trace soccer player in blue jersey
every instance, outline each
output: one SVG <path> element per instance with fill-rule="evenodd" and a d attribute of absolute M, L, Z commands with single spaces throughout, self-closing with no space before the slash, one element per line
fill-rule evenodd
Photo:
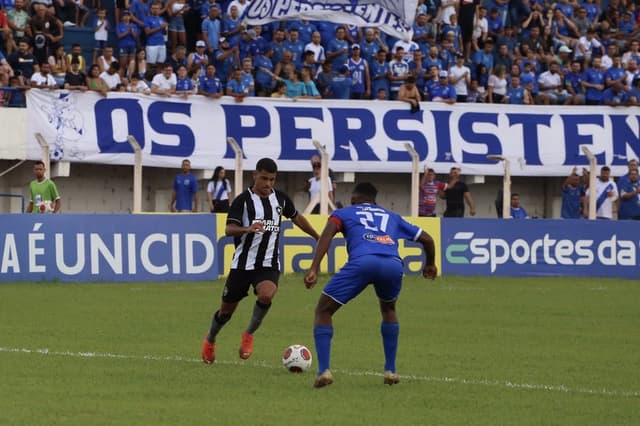
<path fill-rule="evenodd" d="M 375 204 L 377 189 L 371 183 L 359 183 L 352 193 L 351 206 L 334 211 L 318 241 L 312 264 L 304 279 L 307 288 L 315 287 L 321 261 L 328 250 L 335 234 L 342 232 L 346 239 L 349 258 L 348 262 L 326 285 L 316 307 L 314 327 L 314 336 L 319 367 L 313 387 L 322 387 L 333 383 L 333 376 L 330 367 L 331 342 L 333 333 L 332 316 L 342 306 L 362 292 L 369 284 L 373 284 L 379 301 L 382 318 L 381 331 L 385 356 L 384 375 L 384 383 L 391 385 L 399 382 L 395 364 L 397 350 L 399 327 L 396 311 L 396 301 L 400 293 L 403 273 L 403 263 L 398 252 L 398 239 L 418 240 L 423 245 L 425 254 L 425 265 L 423 269 L 423 277 L 433 280 L 437 275 L 437 269 L 435 265 L 435 246 L 432 237 L 418 227 L 407 222 L 399 215 Z"/>

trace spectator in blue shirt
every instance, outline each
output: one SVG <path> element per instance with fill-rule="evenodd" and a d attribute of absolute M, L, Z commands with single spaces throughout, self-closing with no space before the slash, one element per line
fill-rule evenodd
<path fill-rule="evenodd" d="M 630 169 L 626 179 L 619 181 L 620 207 L 618 215 L 618 219 L 625 219 L 640 220 L 640 182 L 638 178 L 638 168 Z"/>
<path fill-rule="evenodd" d="M 208 11 L 208 17 L 204 19 L 201 25 L 202 37 L 206 44 L 207 50 L 209 55 L 212 55 L 215 51 L 219 49 L 219 42 L 221 35 L 221 22 L 219 18 L 220 10 L 218 6 L 214 4 Z"/>
<path fill-rule="evenodd" d="M 347 62 L 349 50 L 349 45 L 345 38 L 345 29 L 342 27 L 338 27 L 336 30 L 335 37 L 330 41 L 326 50 L 326 56 L 327 60 L 331 62 L 334 69 L 339 69 L 341 65 L 345 64 Z"/>
<path fill-rule="evenodd" d="M 562 196 L 561 217 L 564 219 L 580 219 L 582 216 L 581 210 L 582 206 L 582 200 L 584 196 L 585 189 L 580 181 L 580 177 L 577 173 L 577 169 L 575 166 L 570 175 L 565 180 L 562 186 Z"/>
<path fill-rule="evenodd" d="M 601 57 L 595 57 L 592 61 L 592 66 L 585 71 L 583 77 L 582 85 L 585 89 L 585 103 L 588 105 L 598 105 L 602 103 L 602 96 L 604 88 L 604 75 L 601 69 Z"/>
<path fill-rule="evenodd" d="M 529 217 L 526 211 L 520 204 L 520 197 L 518 193 L 512 193 L 511 198 L 510 217 L 514 219 L 525 219 L 529 218 Z"/>
<path fill-rule="evenodd" d="M 444 70 L 441 70 L 438 75 L 439 79 L 439 84 L 433 87 L 430 93 L 430 101 L 437 102 L 442 102 L 451 105 L 455 103 L 457 98 L 456 92 L 454 86 L 448 82 L 448 72 Z"/>
<path fill-rule="evenodd" d="M 389 82 L 388 77 L 389 69 L 389 65 L 386 59 L 386 52 L 382 49 L 377 52 L 375 59 L 370 64 L 370 69 L 372 85 L 372 94 L 378 94 L 380 89 L 384 89 L 387 96 L 389 92 Z"/>
<path fill-rule="evenodd" d="M 216 69 L 213 64 L 209 64 L 206 68 L 206 74 L 199 76 L 198 93 L 207 97 L 219 99 L 222 95 L 222 85 L 220 81 L 216 76 Z"/>
<path fill-rule="evenodd" d="M 191 172 L 191 165 L 190 160 L 184 159 L 182 162 L 182 172 L 176 176 L 174 180 L 172 197 L 169 207 L 171 212 L 198 212 L 198 183 L 196 178 Z"/>
<path fill-rule="evenodd" d="M 333 77 L 331 81 L 327 90 L 328 92 L 328 97 L 334 99 L 351 99 L 351 94 L 352 80 L 349 74 L 349 67 L 345 64 L 344 64 L 338 68 L 339 74 Z"/>
<path fill-rule="evenodd" d="M 242 102 L 244 98 L 249 96 L 249 88 L 243 80 L 242 77 L 242 71 L 239 67 L 233 70 L 233 78 L 228 81 L 226 89 L 226 94 L 235 98 L 236 102 Z"/>
<path fill-rule="evenodd" d="M 284 48 L 292 53 L 292 59 L 298 70 L 302 62 L 302 58 L 305 44 L 299 38 L 299 32 L 297 28 L 292 28 L 289 34 L 289 38 L 283 42 Z"/>
<path fill-rule="evenodd" d="M 610 106 L 628 106 L 630 103 L 630 98 L 622 83 L 618 81 L 615 81 L 612 86 L 604 91 L 602 97 L 604 104 Z"/>
<path fill-rule="evenodd" d="M 568 99 L 568 104 L 573 105 L 583 105 L 585 102 L 584 90 L 582 86 L 583 76 L 581 69 L 581 65 L 580 61 L 574 60 L 571 64 L 571 69 L 569 73 L 565 74 L 565 86 L 568 93 L 570 95 Z"/>
<path fill-rule="evenodd" d="M 187 67 L 184 65 L 180 65 L 178 68 L 177 73 L 175 93 L 182 96 L 186 99 L 190 95 L 196 93 L 195 86 L 193 81 L 188 74 Z"/>

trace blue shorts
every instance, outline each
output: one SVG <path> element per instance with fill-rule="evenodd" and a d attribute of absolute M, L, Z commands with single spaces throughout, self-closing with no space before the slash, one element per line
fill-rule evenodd
<path fill-rule="evenodd" d="M 119 50 L 119 56 L 134 56 L 135 54 L 136 47 L 135 46 L 133 47 L 120 47 Z"/>
<path fill-rule="evenodd" d="M 403 265 L 401 259 L 395 257 L 372 255 L 367 255 L 351 260 L 337 273 L 332 277 L 322 292 L 343 306 L 363 291 L 369 284 L 373 284 L 378 298 L 383 301 L 393 301 L 397 299 L 401 290 L 403 271 Z"/>
<path fill-rule="evenodd" d="M 169 31 L 176 32 L 186 32 L 186 28 L 184 22 L 183 16 L 175 16 L 170 20 L 169 27 Z"/>

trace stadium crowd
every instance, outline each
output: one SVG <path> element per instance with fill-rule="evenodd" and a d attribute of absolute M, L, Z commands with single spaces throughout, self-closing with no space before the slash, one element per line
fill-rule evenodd
<path fill-rule="evenodd" d="M 25 106 L 24 90 L 33 87 L 96 91 L 104 94 L 110 90 L 185 96 L 197 94 L 213 97 L 230 94 L 239 101 L 248 96 L 300 98 L 370 99 L 404 100 L 398 92 L 417 93 L 422 101 L 563 105 L 638 105 L 640 101 L 640 12 L 633 0 L 608 0 L 607 5 L 597 0 L 483 0 L 419 0 L 412 41 L 397 40 L 374 28 L 364 28 L 321 21 L 283 21 L 255 26 L 244 26 L 241 16 L 251 0 L 117 0 L 106 9 L 106 0 L 5 0 L 0 1 L 0 97 L 7 106 Z M 81 45 L 64 46 L 65 28 L 85 26 L 93 31 L 93 55 L 84 56 Z"/>

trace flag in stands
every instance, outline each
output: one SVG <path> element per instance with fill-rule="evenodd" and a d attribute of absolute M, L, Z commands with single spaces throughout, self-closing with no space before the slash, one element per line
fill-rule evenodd
<path fill-rule="evenodd" d="M 418 0 L 408 0 L 404 1 L 396 0 L 253 0 L 244 12 L 244 20 L 249 24 L 256 25 L 278 20 L 296 19 L 323 20 L 338 23 L 368 27 L 378 27 L 382 31 L 392 36 L 405 40 L 410 40 L 413 32 L 412 27 L 416 13 Z"/>

